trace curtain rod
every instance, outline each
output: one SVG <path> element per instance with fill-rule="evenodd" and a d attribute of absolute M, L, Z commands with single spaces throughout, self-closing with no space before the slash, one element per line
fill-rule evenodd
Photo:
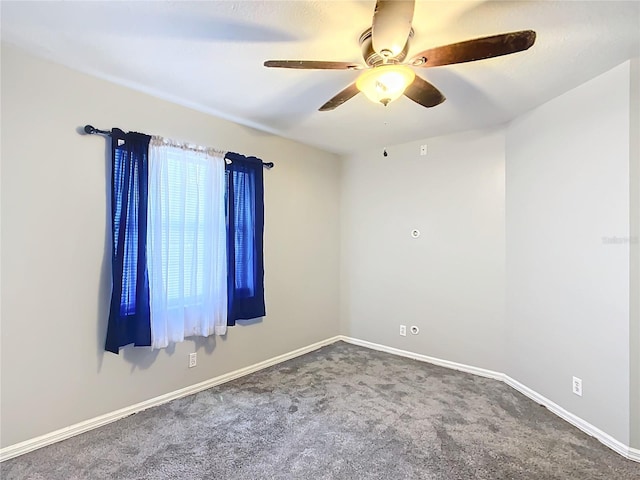
<path fill-rule="evenodd" d="M 85 125 L 83 130 L 85 134 L 96 134 L 108 136 L 111 136 L 112 132 L 109 130 L 103 130 L 97 129 L 91 125 Z M 275 163 L 271 162 L 262 162 L 263 167 L 269 169 L 273 168 Z"/>

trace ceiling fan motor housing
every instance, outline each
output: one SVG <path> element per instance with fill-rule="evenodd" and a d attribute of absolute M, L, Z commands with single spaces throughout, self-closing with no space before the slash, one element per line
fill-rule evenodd
<path fill-rule="evenodd" d="M 365 62 L 368 66 L 373 67 L 386 63 L 401 63 L 406 57 L 409 50 L 409 41 L 413 36 L 414 32 L 412 28 L 408 39 L 402 51 L 394 57 L 384 57 L 378 53 L 373 49 L 372 38 L 372 29 L 370 28 L 364 31 L 360 37 L 359 42 L 362 50 L 362 54 Z"/>

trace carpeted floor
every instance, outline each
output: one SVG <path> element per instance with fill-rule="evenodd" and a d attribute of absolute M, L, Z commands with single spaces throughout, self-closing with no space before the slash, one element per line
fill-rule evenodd
<path fill-rule="evenodd" d="M 447 479 L 604 479 L 619 480 L 640 478 L 640 464 L 625 459 L 504 384 L 495 381 L 343 343 L 336 343 L 304 356 L 208 390 L 129 417 L 109 425 L 2 463 L 0 471 L 4 480 L 139 479 L 306 479 Z"/>

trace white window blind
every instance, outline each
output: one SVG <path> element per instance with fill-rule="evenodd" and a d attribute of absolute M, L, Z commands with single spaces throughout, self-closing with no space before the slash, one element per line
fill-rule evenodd
<path fill-rule="evenodd" d="M 164 348 L 168 343 L 182 341 L 186 336 L 220 334 L 226 333 L 227 301 L 225 199 L 224 153 L 174 144 L 159 137 L 153 137 L 149 149 L 149 226 L 148 253 L 151 299 L 152 347 Z"/>

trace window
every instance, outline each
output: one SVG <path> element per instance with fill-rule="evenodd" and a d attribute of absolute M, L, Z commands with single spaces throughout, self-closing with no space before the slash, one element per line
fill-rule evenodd
<path fill-rule="evenodd" d="M 228 164 L 223 152 L 179 144 L 160 138 L 115 130 L 112 139 L 112 185 L 113 291 L 106 346 L 106 350 L 118 353 L 119 347 L 132 343 L 138 346 L 166 347 L 169 343 L 181 341 L 188 336 L 222 334 L 238 320 L 265 316 L 264 288 L 263 241 L 264 214 L 262 160 L 227 152 Z"/>
<path fill-rule="evenodd" d="M 224 153 L 173 144 L 154 136 L 149 149 L 149 224 L 148 251 L 152 344 L 154 348 L 165 348 L 169 343 L 182 341 L 187 336 L 206 336 L 225 333 L 227 326 L 227 237 L 225 217 L 225 166 Z"/>
<path fill-rule="evenodd" d="M 204 290 L 204 259 L 205 236 L 206 188 L 205 180 L 206 164 L 196 157 L 194 162 L 187 162 L 169 150 L 167 165 L 167 181 L 159 186 L 168 205 L 167 221 L 161 225 L 161 248 L 163 261 L 162 272 L 165 278 L 167 300 L 170 304 L 177 301 L 183 294 L 190 304 L 196 304 L 202 301 Z M 185 281 L 185 277 L 191 277 L 188 272 L 193 272 L 192 281 Z"/>

